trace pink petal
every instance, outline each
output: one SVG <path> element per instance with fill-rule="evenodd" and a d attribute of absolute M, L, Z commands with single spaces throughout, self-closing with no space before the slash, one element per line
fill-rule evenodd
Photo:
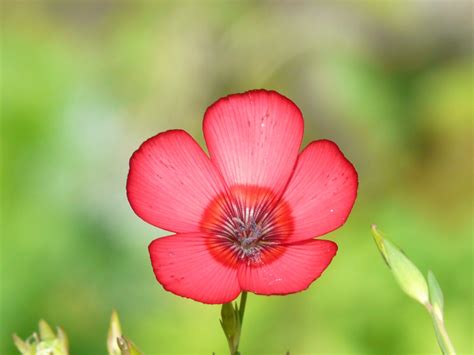
<path fill-rule="evenodd" d="M 245 263 L 240 265 L 238 276 L 240 285 L 243 290 L 250 291 L 259 294 L 269 295 L 276 294 L 280 295 L 298 292 L 306 289 L 315 280 L 319 277 L 329 264 L 337 251 L 337 245 L 331 241 L 323 240 L 310 240 L 294 244 L 277 246 L 266 252 L 262 259 L 262 263 Z"/>
<path fill-rule="evenodd" d="M 335 143 L 327 140 L 314 141 L 303 150 L 298 159 L 294 173 L 283 196 L 283 200 L 287 202 L 292 212 L 294 229 L 287 242 L 309 239 L 325 234 L 336 229 L 344 224 L 354 204 L 357 194 L 358 180 L 357 173 L 352 165 L 344 156 Z"/>
<path fill-rule="evenodd" d="M 303 120 L 301 112 L 295 104 L 287 98 L 274 91 L 256 90 L 240 94 L 230 95 L 219 100 L 206 110 L 203 125 L 203 129 L 211 159 L 220 170 L 229 186 L 242 185 L 250 185 L 269 188 L 276 194 L 282 192 L 294 168 L 303 133 Z"/>
<path fill-rule="evenodd" d="M 220 304 L 230 302 L 238 296 L 241 290 L 237 278 L 237 269 L 235 256 L 230 252 L 228 248 L 218 243 L 212 243 L 212 237 L 199 233 L 191 233 L 187 234 L 180 234 L 156 239 L 149 246 L 149 251 L 155 276 L 165 289 L 177 295 L 208 304 Z M 220 259 L 227 261 L 224 264 Z"/>
<path fill-rule="evenodd" d="M 193 138 L 184 131 L 178 130 L 163 132 L 147 140 L 133 155 L 130 161 L 130 169 L 127 182 L 127 195 L 130 203 L 135 213 L 147 222 L 161 228 L 175 232 L 195 232 L 200 231 L 200 225 L 205 209 L 215 197 L 225 191 L 224 182 L 214 166 Z"/>

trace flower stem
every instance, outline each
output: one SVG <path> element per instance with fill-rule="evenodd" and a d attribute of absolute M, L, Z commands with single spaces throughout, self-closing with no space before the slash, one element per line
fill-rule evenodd
<path fill-rule="evenodd" d="M 430 303 L 426 308 L 427 308 L 432 318 L 438 343 L 444 355 L 455 355 L 456 353 L 453 345 L 450 339 L 445 326 L 444 319 L 440 318 L 434 311 Z"/>
<path fill-rule="evenodd" d="M 241 295 L 239 309 L 239 320 L 240 320 L 239 324 L 240 326 L 239 333 L 241 336 L 241 333 L 243 321 L 245 310 L 247 298 L 247 292 L 245 291 L 243 291 Z M 235 347 L 235 355 L 240 355 L 240 353 L 238 350 L 239 345 L 240 341 L 240 335 L 237 342 L 237 343 Z"/>
<path fill-rule="evenodd" d="M 245 291 L 243 291 L 241 295 L 240 302 L 239 310 L 240 324 L 242 328 L 242 326 L 244 316 L 246 303 L 247 299 L 247 292 Z"/>

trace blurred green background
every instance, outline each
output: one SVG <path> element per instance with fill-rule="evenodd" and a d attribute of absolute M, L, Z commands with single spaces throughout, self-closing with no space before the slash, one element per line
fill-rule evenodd
<path fill-rule="evenodd" d="M 186 129 L 202 143 L 201 120 L 206 107 L 221 96 L 256 88 L 274 89 L 293 99 L 305 115 L 305 143 L 322 138 L 335 140 L 358 169 L 360 181 L 359 196 L 351 216 L 343 228 L 327 236 L 339 244 L 339 253 L 324 275 L 306 292 L 285 297 L 249 296 L 241 346 L 242 354 L 317 354 L 376 354 L 439 353 L 428 313 L 401 292 L 377 251 L 368 228 L 374 222 L 415 261 L 422 271 L 433 270 L 445 292 L 447 328 L 459 353 L 472 353 L 473 313 L 473 164 L 473 111 L 472 2 L 468 1 L 379 1 L 249 2 L 31 1 L 2 3 L 1 84 L 2 95 L 1 282 L 1 354 L 15 353 L 10 334 L 31 335 L 40 317 L 63 327 L 69 334 L 73 354 L 104 354 L 109 315 L 114 307 L 119 311 L 125 333 L 149 354 L 225 354 L 228 348 L 218 321 L 220 307 L 204 305 L 166 293 L 154 279 L 146 246 L 153 239 L 166 233 L 144 223 L 132 213 L 124 193 L 129 157 L 142 141 L 158 132 L 173 128 Z"/>

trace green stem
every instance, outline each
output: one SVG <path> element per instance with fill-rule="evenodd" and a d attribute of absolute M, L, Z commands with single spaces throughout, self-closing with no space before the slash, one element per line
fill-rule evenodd
<path fill-rule="evenodd" d="M 432 318 L 433 323 L 437 340 L 440 347 L 444 355 L 456 355 L 456 352 L 447 332 L 442 314 L 440 318 L 432 305 L 428 302 L 425 306 Z"/>
<path fill-rule="evenodd" d="M 438 342 L 443 354 L 448 355 L 455 355 L 456 353 L 453 345 L 450 339 L 445 327 L 444 320 L 439 318 L 434 312 L 430 312 L 432 317 L 434 327 Z"/>
<path fill-rule="evenodd" d="M 247 292 L 245 291 L 243 291 L 241 295 L 240 302 L 239 310 L 240 324 L 242 328 L 242 326 L 244 316 L 246 303 L 247 299 Z"/>
<path fill-rule="evenodd" d="M 240 353 L 238 349 L 240 342 L 240 336 L 241 334 L 243 321 L 245 310 L 247 298 L 247 292 L 243 291 L 241 295 L 239 309 L 239 321 L 240 326 L 239 333 L 239 337 L 235 347 L 235 355 L 240 355 Z"/>

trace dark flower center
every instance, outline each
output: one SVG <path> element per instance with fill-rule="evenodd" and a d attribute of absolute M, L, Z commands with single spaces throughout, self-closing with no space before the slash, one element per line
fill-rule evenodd
<path fill-rule="evenodd" d="M 252 215 L 245 217 L 234 217 L 228 218 L 227 222 L 221 235 L 229 240 L 231 249 L 237 254 L 240 259 L 251 259 L 256 262 L 262 249 L 269 245 L 276 244 L 276 241 L 272 241 L 271 238 L 272 223 L 263 218 L 259 220 Z"/>
<path fill-rule="evenodd" d="M 254 264 L 261 263 L 263 254 L 281 243 L 290 232 L 292 228 L 292 222 L 289 209 L 285 203 L 274 199 L 274 194 L 266 189 L 245 186 L 247 187 L 233 187 L 232 195 L 221 196 L 214 201 L 205 213 L 202 224 L 202 228 L 216 238 L 208 245 L 212 245 L 211 251 L 218 259 L 222 259 L 215 250 L 217 245 L 224 248 L 219 248 L 219 254 L 223 254 L 223 249 L 229 251 L 239 260 Z"/>

